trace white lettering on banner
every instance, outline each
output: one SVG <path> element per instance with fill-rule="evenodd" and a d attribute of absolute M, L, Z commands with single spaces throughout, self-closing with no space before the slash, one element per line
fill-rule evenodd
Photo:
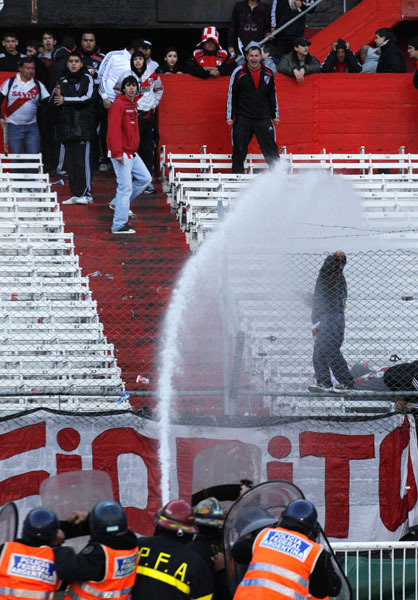
<path fill-rule="evenodd" d="M 260 546 L 284 553 L 292 556 L 302 562 L 304 562 L 308 556 L 313 546 L 309 543 L 294 535 L 279 531 L 270 530 L 266 533 L 261 542 Z"/>
<path fill-rule="evenodd" d="M 135 571 L 137 554 L 127 557 L 120 557 L 116 558 L 115 565 L 114 573 L 113 578 L 122 578 L 126 577 L 130 575 Z"/>
<path fill-rule="evenodd" d="M 8 568 L 8 574 L 22 578 L 33 579 L 47 583 L 55 584 L 56 578 L 53 562 L 46 559 L 17 554 L 12 554 L 10 560 Z"/>

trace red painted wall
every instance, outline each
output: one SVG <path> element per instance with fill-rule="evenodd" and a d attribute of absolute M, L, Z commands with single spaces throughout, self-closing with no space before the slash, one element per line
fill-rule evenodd
<path fill-rule="evenodd" d="M 324 147 L 329 152 L 357 152 L 363 144 L 368 152 L 397 152 L 400 146 L 405 146 L 407 152 L 418 152 L 418 90 L 413 87 L 412 74 L 321 74 L 308 76 L 302 85 L 298 85 L 294 79 L 281 75 L 275 75 L 279 106 L 280 123 L 276 130 L 279 147 L 286 146 L 289 152 L 320 152 Z M 209 152 L 231 153 L 231 131 L 225 122 L 226 97 L 229 78 L 202 81 L 189 75 L 166 75 L 162 77 L 165 88 L 159 111 L 161 143 L 167 145 L 168 151 L 190 153 L 198 151 L 203 144 L 207 144 Z M 259 152 L 257 143 L 251 142 L 250 151 Z"/>

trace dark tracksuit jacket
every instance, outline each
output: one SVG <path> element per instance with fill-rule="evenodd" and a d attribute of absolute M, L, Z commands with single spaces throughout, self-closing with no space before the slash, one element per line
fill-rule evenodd
<path fill-rule="evenodd" d="M 54 105 L 55 88 L 51 100 L 51 105 L 56 116 L 59 141 L 64 144 L 66 151 L 66 166 L 68 171 L 70 188 L 73 195 L 77 197 L 84 196 L 91 196 L 90 145 L 95 136 L 95 98 L 96 92 L 93 80 L 89 73 L 83 67 L 75 74 L 67 70 L 66 74 L 58 79 L 57 83 L 60 87 L 61 94 L 64 98 L 64 104 L 60 106 Z"/>
<path fill-rule="evenodd" d="M 248 145 L 254 133 L 268 165 L 272 165 L 278 159 L 278 149 L 275 140 L 275 131 L 271 120 L 279 116 L 274 77 L 273 73 L 269 68 L 262 64 L 259 76 L 258 88 L 256 88 L 252 74 L 246 63 L 234 70 L 230 80 L 227 99 L 226 119 L 235 119 L 232 132 L 233 144 L 232 171 L 236 173 L 242 173 L 244 161 L 248 150 Z"/>

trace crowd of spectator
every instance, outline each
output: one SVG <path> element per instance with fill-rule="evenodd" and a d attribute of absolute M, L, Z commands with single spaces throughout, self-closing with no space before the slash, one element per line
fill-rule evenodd
<path fill-rule="evenodd" d="M 212 26 L 204 27 L 201 38 L 187 57 L 181 57 L 175 46 L 168 46 L 163 53 L 161 64 L 154 60 L 152 41 L 145 39 L 132 39 L 124 49 L 101 53 L 93 30 L 84 30 L 79 41 L 70 35 L 65 35 L 59 44 L 54 32 L 45 31 L 38 40 L 33 39 L 21 46 L 15 32 L 5 32 L 2 36 L 3 51 L 0 55 L 0 71 L 17 73 L 0 87 L 0 125 L 8 128 L 8 142 L 13 153 L 33 153 L 42 150 L 45 169 L 51 173 L 68 174 L 72 196 L 66 202 L 70 204 L 88 204 L 93 202 L 92 177 L 93 171 L 117 170 L 107 144 L 109 111 L 118 95 L 123 94 L 122 84 L 129 77 L 133 77 L 137 84 L 134 108 L 139 130 L 138 154 L 150 177 L 141 193 L 152 194 L 156 192 L 152 180 L 155 170 L 157 148 L 159 140 L 157 109 L 164 91 L 161 75 L 185 73 L 203 79 L 231 76 L 231 86 L 246 81 L 237 70 L 248 64 L 249 55 L 244 49 L 252 48 L 257 70 L 265 69 L 264 78 L 276 73 L 283 73 L 302 85 L 305 77 L 313 73 L 406 73 L 406 62 L 392 29 L 382 28 L 375 31 L 375 47 L 364 45 L 355 55 L 348 40 L 339 39 L 332 44 L 329 54 L 322 63 L 308 51 L 311 43 L 305 36 L 305 12 L 312 9 L 315 0 L 274 0 L 271 8 L 260 0 L 240 0 L 234 5 L 230 26 L 227 33 L 227 49 L 222 48 L 217 29 Z M 265 123 L 263 142 L 268 157 L 275 153 L 275 142 Z M 418 61 L 418 38 L 411 38 L 408 47 L 409 57 Z M 245 143 L 235 166 L 237 172 L 241 172 Z M 269 102 L 272 121 L 276 118 L 270 89 Z M 238 140 L 240 128 L 234 126 L 235 144 Z M 274 36 L 274 31 L 286 23 L 290 24 Z M 414 85 L 418 88 L 418 76 L 415 72 Z M 254 68 L 249 68 L 255 82 Z M 257 78 L 260 86 L 264 79 Z"/>

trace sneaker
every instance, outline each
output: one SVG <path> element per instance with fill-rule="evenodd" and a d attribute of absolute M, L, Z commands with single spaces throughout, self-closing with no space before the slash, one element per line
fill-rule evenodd
<path fill-rule="evenodd" d="M 129 218 L 136 218 L 135 212 L 134 214 L 130 209 L 129 212 Z M 115 211 L 115 209 L 114 205 L 110 204 L 109 205 L 110 210 Z"/>
<path fill-rule="evenodd" d="M 68 199 L 63 201 L 62 204 L 64 205 L 73 204 L 77 204 L 79 200 L 79 197 L 73 196 L 69 198 Z"/>
<path fill-rule="evenodd" d="M 157 192 L 156 188 L 151 184 L 150 185 L 146 187 L 144 191 L 141 193 L 147 195 L 156 194 Z"/>
<path fill-rule="evenodd" d="M 334 392 L 338 394 L 342 394 L 347 392 L 354 391 L 354 385 L 351 385 L 339 384 L 334 387 Z"/>
<path fill-rule="evenodd" d="M 104 162 L 102 163 L 100 163 L 99 166 L 98 170 L 101 172 L 106 172 L 110 171 L 111 167 L 111 164 Z"/>
<path fill-rule="evenodd" d="M 64 169 L 60 169 L 62 170 L 58 170 L 54 173 L 57 175 L 62 176 L 67 176 L 68 174 L 68 172 Z"/>
<path fill-rule="evenodd" d="M 78 198 L 78 204 L 92 204 L 93 202 L 93 198 L 90 196 L 82 196 Z"/>
<path fill-rule="evenodd" d="M 136 232 L 135 230 L 129 227 L 128 223 L 127 223 L 124 225 L 119 229 L 115 231 L 112 231 L 113 234 L 135 234 Z"/>
<path fill-rule="evenodd" d="M 311 385 L 308 387 L 308 391 L 312 393 L 329 393 L 334 391 L 334 388 L 331 386 L 327 386 L 319 384 L 313 384 L 315 385 Z"/>

